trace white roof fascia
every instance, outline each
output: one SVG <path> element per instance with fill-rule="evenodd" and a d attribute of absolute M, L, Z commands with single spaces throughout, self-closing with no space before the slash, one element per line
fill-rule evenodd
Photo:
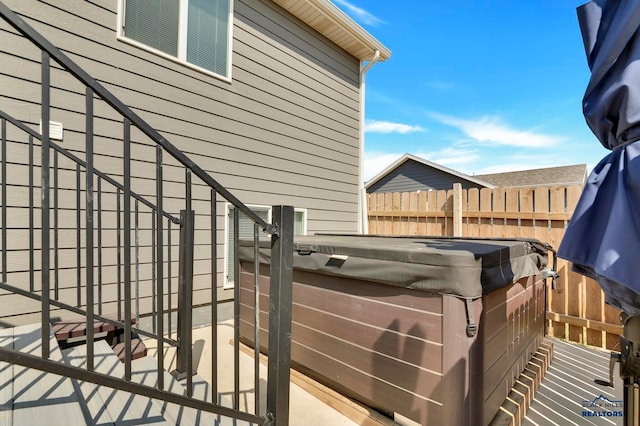
<path fill-rule="evenodd" d="M 355 56 L 362 61 L 372 60 L 377 49 L 380 53 L 378 61 L 382 62 L 388 59 L 391 55 L 391 51 L 385 46 L 329 0 L 272 0 L 282 7 L 346 50 L 351 51 L 348 46 L 342 45 L 338 39 L 340 34 L 348 35 L 351 40 L 356 42 L 367 49 L 367 55 Z M 314 12 L 332 23 L 329 27 L 317 24 L 317 16 L 310 12 Z"/>

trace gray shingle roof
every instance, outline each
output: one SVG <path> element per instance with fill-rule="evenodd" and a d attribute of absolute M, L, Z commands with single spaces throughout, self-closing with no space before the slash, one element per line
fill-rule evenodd
<path fill-rule="evenodd" d="M 564 166 L 527 170 L 492 174 L 474 175 L 474 177 L 500 187 L 550 186 L 579 185 L 585 185 L 587 174 L 587 169 L 586 164 L 579 164 L 577 165 Z"/>

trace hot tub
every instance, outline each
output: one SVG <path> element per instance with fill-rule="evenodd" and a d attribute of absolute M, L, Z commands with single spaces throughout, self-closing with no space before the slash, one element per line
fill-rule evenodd
<path fill-rule="evenodd" d="M 452 425 L 489 424 L 508 394 L 515 381 L 542 341 L 545 306 L 544 285 L 540 272 L 547 264 L 546 250 L 540 242 L 533 240 L 499 240 L 321 235 L 297 237 L 294 243 L 292 351 L 292 366 L 344 394 L 390 415 L 395 413 L 424 425 Z M 254 333 L 253 245 L 241 243 L 240 311 L 241 321 L 240 331 L 243 342 L 252 345 Z M 269 248 L 260 247 L 260 273 L 261 345 L 267 345 L 269 277 Z"/>

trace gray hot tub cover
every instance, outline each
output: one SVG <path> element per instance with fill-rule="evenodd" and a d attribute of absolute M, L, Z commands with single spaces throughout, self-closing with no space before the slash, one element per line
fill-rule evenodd
<path fill-rule="evenodd" d="M 322 274 L 376 282 L 391 285 L 466 298 L 476 298 L 513 283 L 524 277 L 537 275 L 547 264 L 547 249 L 537 240 L 464 239 L 419 237 L 393 237 L 329 235 L 297 236 L 294 241 L 294 269 L 309 271 Z M 239 258 L 245 261 L 253 261 L 253 241 L 240 241 Z M 270 260 L 269 242 L 261 242 L 259 262 L 268 264 Z"/>

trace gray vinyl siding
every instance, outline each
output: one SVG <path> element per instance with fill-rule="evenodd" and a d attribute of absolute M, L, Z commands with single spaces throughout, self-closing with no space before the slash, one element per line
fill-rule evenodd
<path fill-rule="evenodd" d="M 246 204 L 263 205 L 287 204 L 307 210 L 307 232 L 356 232 L 357 220 L 359 149 L 359 61 L 269 0 L 234 0 L 232 82 L 226 82 L 116 39 L 118 1 L 32 0 L 9 0 L 4 3 L 18 13 L 158 131 Z M 2 21 L 0 25 L 0 108 L 37 130 L 40 116 L 40 52 Z M 28 173 L 26 137 L 9 128 L 8 162 L 8 221 L 9 283 L 28 289 L 28 237 L 26 177 Z M 60 295 L 75 300 L 76 265 L 76 216 L 75 164 L 59 158 L 59 211 L 60 238 L 58 254 Z M 84 88 L 56 65 L 51 73 L 52 121 L 63 122 L 65 134 L 61 145 L 84 159 Z M 122 177 L 122 118 L 103 102 L 95 100 L 95 168 L 116 177 Z M 155 201 L 155 146 L 135 128 L 132 133 L 133 190 Z M 206 302 L 210 297 L 210 237 L 207 226 L 196 221 L 195 301 Z M 165 154 L 165 209 L 176 215 L 183 206 L 184 169 Z M 21 298 L 0 293 L 0 321 L 25 324 L 38 316 L 38 305 Z M 110 259 L 103 269 L 105 312 L 112 311 L 117 265 Z M 114 229 L 116 220 L 114 189 L 103 183 L 103 228 Z M 222 285 L 225 209 L 219 197 L 217 224 L 219 285 Z M 210 190 L 194 180 L 194 208 L 206 209 Z M 115 252 L 115 236 L 105 232 L 103 244 L 105 260 Z M 149 312 L 151 301 L 149 286 L 141 285 L 141 311 Z M 140 227 L 150 230 L 150 210 L 140 207 Z M 150 237 L 142 236 L 140 258 L 150 259 Z M 149 283 L 152 277 L 149 264 L 140 269 L 140 283 Z M 35 183 L 40 186 L 39 148 L 36 149 Z M 36 247 L 39 243 L 40 213 L 35 211 Z M 40 281 L 40 255 L 36 252 L 36 289 Z M 172 240 L 178 242 L 177 226 L 173 226 Z M 35 198 L 39 206 L 40 190 L 36 188 Z M 220 297 L 229 297 L 228 292 L 220 290 Z M 177 253 L 173 272 L 177 273 Z"/>
<path fill-rule="evenodd" d="M 461 183 L 463 189 L 478 188 L 482 188 L 482 186 L 446 172 L 430 167 L 424 165 L 412 160 L 407 160 L 367 189 L 368 193 L 406 192 L 430 190 L 447 190 L 452 189 L 454 183 Z"/>

